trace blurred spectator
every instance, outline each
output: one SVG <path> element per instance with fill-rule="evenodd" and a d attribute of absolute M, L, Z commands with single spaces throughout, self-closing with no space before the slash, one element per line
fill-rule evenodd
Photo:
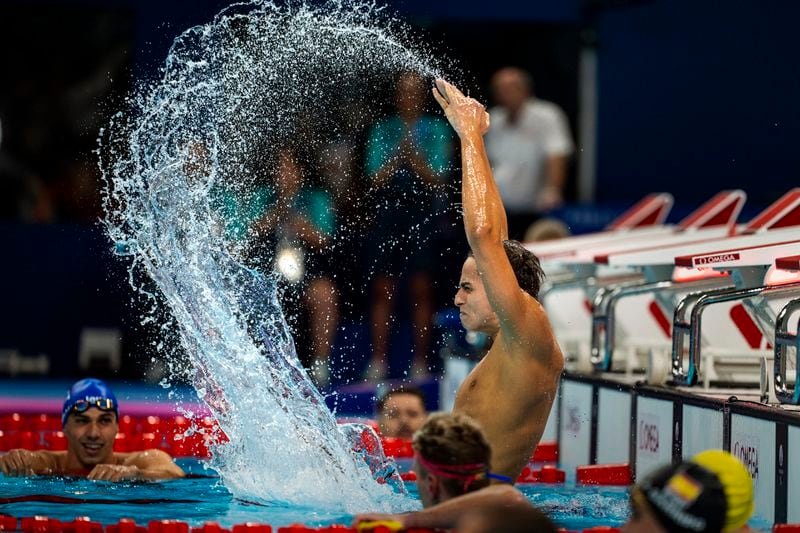
<path fill-rule="evenodd" d="M 629 533 L 701 532 L 715 533 L 739 531 L 744 529 L 754 510 L 753 486 L 750 474 L 741 462 L 729 453 L 721 450 L 708 450 L 697 455 L 690 460 L 660 468 L 648 476 L 631 490 L 632 515 L 621 531 Z"/>
<path fill-rule="evenodd" d="M 435 197 L 441 190 L 452 156 L 451 134 L 447 124 L 442 119 L 423 113 L 429 91 L 424 79 L 414 72 L 404 72 L 396 84 L 396 114 L 376 124 L 369 133 L 366 150 L 365 170 L 375 193 L 375 218 L 368 243 L 370 263 L 374 271 L 371 317 L 373 353 L 366 378 L 377 381 L 386 377 L 388 368 L 387 355 L 393 308 L 398 281 L 404 275 L 408 275 L 414 332 L 414 349 L 412 375 L 428 374 L 428 358 L 431 347 L 432 318 L 434 310 L 432 281 L 428 271 L 434 266 L 435 256 L 432 237 L 438 225 L 433 221 Z"/>
<path fill-rule="evenodd" d="M 309 316 L 311 361 L 310 368 L 312 377 L 319 386 L 328 386 L 330 378 L 329 357 L 339 319 L 337 290 L 330 273 L 330 254 L 329 249 L 336 227 L 336 216 L 331 194 L 311 180 L 293 152 L 285 149 L 279 153 L 277 167 L 274 177 L 275 193 L 270 209 L 255 224 L 268 249 L 274 255 L 275 267 L 290 282 L 304 280 L 301 297 L 303 305 Z"/>
<path fill-rule="evenodd" d="M 399 438 L 410 440 L 416 431 L 420 429 L 426 420 L 427 414 L 424 395 L 421 390 L 415 387 L 406 387 L 389 391 L 376 402 L 376 413 L 380 432 L 382 436 Z"/>
<path fill-rule="evenodd" d="M 492 79 L 491 86 L 497 106 L 490 110 L 491 126 L 485 137 L 487 151 L 494 173 L 494 177 L 502 197 L 507 213 L 510 239 L 522 239 L 525 231 L 540 215 L 562 204 L 569 157 L 574 149 L 567 120 L 562 110 L 553 103 L 540 100 L 534 97 L 531 77 L 525 72 L 515 67 L 507 67 L 496 72 Z"/>
<path fill-rule="evenodd" d="M 0 212 L 1 218 L 29 222 L 71 222 L 94 223 L 101 214 L 100 175 L 94 151 L 112 114 L 125 106 L 124 99 L 129 93 L 133 56 L 130 52 L 134 36 L 134 20 L 129 11 L 115 7 L 100 6 L 69 9 L 45 5 L 34 6 L 16 2 L 5 2 L 0 13 L 0 47 L 15 53 L 0 54 L 0 70 L 8 74 L 0 86 L 0 110 L 5 128 L 0 166 Z M 32 37 L 37 44 L 16 50 L 15 45 Z M 9 204 L 22 208 L 22 215 L 9 217 Z"/>
<path fill-rule="evenodd" d="M 560 239 L 570 235 L 570 231 L 566 224 L 559 220 L 551 217 L 547 217 L 536 221 L 527 228 L 524 235 L 524 242 L 537 242 Z"/>

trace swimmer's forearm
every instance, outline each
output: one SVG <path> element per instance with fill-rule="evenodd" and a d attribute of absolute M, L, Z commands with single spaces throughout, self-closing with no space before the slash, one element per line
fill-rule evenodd
<path fill-rule="evenodd" d="M 6 475 L 48 475 L 53 473 L 56 466 L 54 457 L 52 452 L 44 451 L 32 451 L 24 449 L 14 449 L 0 456 L 0 472 Z"/>
<path fill-rule="evenodd" d="M 504 240 L 508 238 L 507 220 L 502 200 L 494 180 L 482 136 L 476 133 L 461 137 L 462 171 L 462 199 L 464 207 L 464 222 L 468 240 L 473 244 L 473 239 L 482 234 L 489 234 L 493 239 Z"/>
<path fill-rule="evenodd" d="M 496 506 L 529 506 L 530 504 L 524 496 L 510 485 L 492 485 L 486 488 L 451 499 L 421 511 L 403 515 L 402 523 L 406 529 L 415 528 L 448 529 L 455 527 L 460 519 L 467 512 L 482 508 L 490 508 Z"/>
<path fill-rule="evenodd" d="M 175 463 L 170 455 L 160 450 L 148 450 L 131 455 L 126 462 L 128 467 L 132 467 L 136 469 L 134 479 L 149 480 L 180 478 L 185 476 L 184 471 Z"/>
<path fill-rule="evenodd" d="M 152 469 L 150 470 L 140 470 L 138 479 L 145 481 L 156 481 L 160 479 L 176 479 L 186 477 L 186 473 L 182 470 L 178 472 L 172 470 L 162 469 Z"/>
<path fill-rule="evenodd" d="M 136 479 L 141 480 L 151 480 L 174 479 L 185 477 L 185 472 L 176 466 L 175 468 L 161 468 L 139 469 Z"/>

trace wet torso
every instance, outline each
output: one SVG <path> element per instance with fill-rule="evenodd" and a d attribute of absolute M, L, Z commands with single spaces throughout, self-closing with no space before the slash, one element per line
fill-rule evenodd
<path fill-rule="evenodd" d="M 537 354 L 536 359 L 531 353 L 510 353 L 499 337 L 486 355 L 473 369 L 457 392 L 454 411 L 469 415 L 482 425 L 492 449 L 492 471 L 516 479 L 530 458 L 543 433 L 555 395 L 563 362 L 559 347 L 555 343 L 539 349 L 549 350 L 547 354 Z M 518 346 L 520 352 L 526 351 Z"/>

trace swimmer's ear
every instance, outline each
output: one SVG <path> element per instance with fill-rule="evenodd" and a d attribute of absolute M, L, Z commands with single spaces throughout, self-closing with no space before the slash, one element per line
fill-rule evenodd
<path fill-rule="evenodd" d="M 441 489 L 440 478 L 429 473 L 428 472 L 426 482 L 428 486 L 428 491 L 434 501 L 438 501 L 440 496 Z"/>

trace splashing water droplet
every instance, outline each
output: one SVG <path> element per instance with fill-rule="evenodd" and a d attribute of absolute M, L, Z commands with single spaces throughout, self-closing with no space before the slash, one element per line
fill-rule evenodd
<path fill-rule="evenodd" d="M 414 70 L 428 77 L 441 76 L 439 68 L 405 43 L 411 36 L 395 21 L 383 19 L 373 4 L 341 1 L 316 8 L 290 2 L 280 7 L 265 1 L 236 4 L 218 14 L 211 23 L 191 28 L 174 40 L 161 79 L 140 88 L 129 101 L 130 111 L 118 114 L 103 132 L 98 152 L 105 182 L 105 226 L 118 254 L 131 258 L 131 280 L 137 291 L 146 295 L 143 273 L 157 285 L 172 318 L 159 318 L 165 330 L 178 325 L 181 345 L 167 365 L 174 373 L 189 373 L 200 398 L 208 404 L 231 442 L 216 447 L 212 465 L 236 495 L 356 512 L 369 510 L 402 511 L 417 506 L 385 485 L 377 485 L 373 476 L 392 477 L 393 464 L 385 460 L 374 436 L 357 426 L 339 426 L 298 361 L 290 331 L 279 304 L 277 280 L 245 261 L 257 233 L 250 228 L 233 232 L 226 202 L 250 206 L 267 164 L 275 159 L 278 147 L 293 139 L 304 138 L 312 146 L 323 142 L 317 132 L 337 129 L 343 120 L 362 120 L 363 110 L 342 118 L 336 102 L 346 96 L 371 107 L 372 87 L 403 70 Z M 151 298 L 151 317 L 156 315 L 157 298 Z M 182 350 L 190 365 L 178 361 Z"/>

